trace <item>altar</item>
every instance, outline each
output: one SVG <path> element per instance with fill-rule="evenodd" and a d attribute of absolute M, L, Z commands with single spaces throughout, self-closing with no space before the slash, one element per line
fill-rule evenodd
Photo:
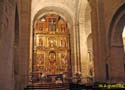
<path fill-rule="evenodd" d="M 70 41 L 69 33 L 67 25 L 67 23 L 61 16 L 54 14 L 47 14 L 49 15 L 44 15 L 44 16 L 35 21 L 34 26 L 33 49 L 32 71 L 32 73 L 31 78 L 32 76 L 32 82 L 35 83 L 54 83 L 58 80 L 59 80 L 66 83 L 66 80 L 63 78 L 69 77 L 70 74 L 71 76 L 71 72 L 70 49 Z"/>

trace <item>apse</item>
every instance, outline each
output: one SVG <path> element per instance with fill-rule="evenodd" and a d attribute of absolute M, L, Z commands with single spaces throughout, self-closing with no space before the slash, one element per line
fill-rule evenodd
<path fill-rule="evenodd" d="M 54 14 L 51 13 L 43 16 L 36 20 L 34 24 L 33 37 L 33 45 L 32 70 L 32 81 L 35 85 L 36 84 L 40 83 L 39 84 L 44 82 L 45 83 L 51 83 L 55 82 L 57 77 L 63 78 L 64 80 L 63 76 L 67 77 L 68 78 L 72 72 L 71 73 L 70 67 L 71 69 L 70 60 L 70 48 L 69 33 L 67 23 L 61 16 Z M 41 76 L 46 76 L 46 78 L 43 77 L 41 79 Z M 69 81 L 64 81 L 67 82 Z M 42 79 L 44 78 L 44 80 Z"/>

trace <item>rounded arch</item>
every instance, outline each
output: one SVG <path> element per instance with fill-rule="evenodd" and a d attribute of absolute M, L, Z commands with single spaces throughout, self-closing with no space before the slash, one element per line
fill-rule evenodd
<path fill-rule="evenodd" d="M 122 35 L 124 24 L 125 26 L 125 21 L 124 23 L 125 19 L 125 4 L 123 4 L 116 12 L 113 17 L 110 25 L 108 36 L 108 46 L 110 47 L 116 44 L 112 42 L 118 42 L 118 39 L 119 41 L 122 36 L 121 33 Z M 120 41 L 119 43 L 121 43 Z"/>
<path fill-rule="evenodd" d="M 124 51 L 122 33 L 123 33 L 123 29 L 125 25 L 125 4 L 123 4 L 116 12 L 113 17 L 111 22 L 110 27 L 108 34 L 108 43 L 109 57 L 110 71 L 109 69 L 110 79 L 113 80 L 125 80 L 124 74 L 125 76 L 124 67 L 124 62 L 125 64 L 124 57 L 125 59 Z"/>
<path fill-rule="evenodd" d="M 56 14 L 64 18 L 65 22 L 66 20 L 69 28 L 69 29 L 72 28 L 73 22 L 74 22 L 73 19 L 72 15 L 66 10 L 60 7 L 52 6 L 48 6 L 46 7 L 45 7 L 39 10 L 35 16 L 34 15 L 33 22 L 33 26 L 35 22 L 35 21 L 41 17 L 49 13 L 52 14 L 50 13 Z"/>
<path fill-rule="evenodd" d="M 55 14 L 61 16 L 66 22 L 67 20 L 67 25 L 69 30 L 69 34 L 70 40 L 69 38 L 70 45 L 71 49 L 70 47 L 70 51 L 71 53 L 70 54 L 71 58 L 69 58 L 73 61 L 70 63 L 77 64 L 75 63 L 76 59 L 76 56 L 72 53 L 76 52 L 75 49 L 76 48 L 75 45 L 76 43 L 75 38 L 74 40 L 76 34 L 75 33 L 75 26 L 76 28 L 75 23 L 75 16 L 74 12 L 71 8 L 64 4 L 55 2 L 51 2 L 49 3 L 45 2 L 44 5 L 40 5 L 44 3 L 40 3 L 43 1 L 41 0 L 38 5 L 39 6 L 35 6 L 35 8 L 32 4 L 31 20 L 31 27 L 30 38 L 31 36 L 30 41 L 30 68 L 32 65 L 32 55 L 33 57 L 32 53 L 32 49 L 33 37 L 32 39 L 33 35 L 33 29 L 34 29 L 33 27 L 35 23 L 36 20 L 45 15 L 50 13 L 51 14 Z M 75 70 L 75 67 L 74 66 L 76 65 L 72 66 L 72 70 Z"/>
<path fill-rule="evenodd" d="M 31 30 L 30 34 L 31 38 L 30 41 L 31 45 L 30 43 L 30 48 L 32 49 L 32 39 L 33 27 L 35 23 L 36 20 L 45 15 L 50 13 L 51 14 L 55 14 L 60 16 L 66 21 L 67 21 L 68 28 L 69 30 L 70 35 L 71 33 L 70 37 L 73 38 L 73 34 L 71 34 L 75 31 L 73 31 L 74 27 L 74 21 L 75 23 L 74 18 L 74 17 L 70 10 L 65 6 L 61 4 L 57 3 L 55 4 L 58 6 L 56 6 L 52 4 L 48 5 L 49 4 L 45 4 L 44 7 L 40 8 L 42 9 L 37 10 L 34 12 L 35 14 L 36 15 L 32 14 L 31 15 Z M 32 57 L 32 51 L 31 49 L 30 52 L 30 60 Z M 61 8 L 64 7 L 66 8 Z"/>

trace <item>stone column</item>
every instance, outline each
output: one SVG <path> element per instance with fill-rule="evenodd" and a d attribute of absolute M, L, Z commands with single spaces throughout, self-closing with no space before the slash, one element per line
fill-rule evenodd
<path fill-rule="evenodd" d="M 16 83 L 17 81 L 16 86 L 17 84 L 16 89 L 17 90 L 24 90 L 24 87 L 26 87 L 28 82 L 28 79 L 29 65 L 30 60 L 29 62 L 30 49 L 29 51 L 30 47 L 30 21 L 31 5 L 31 0 L 18 0 L 18 1 L 17 5 L 18 3 L 19 21 L 19 36 L 18 51 L 18 75 L 16 77 Z"/>
<path fill-rule="evenodd" d="M 14 42 L 13 44 L 14 30 L 14 20 L 15 4 L 15 0 L 12 1 L 8 0 L 0 0 L 0 90 L 14 90 L 14 79 L 13 64 L 13 51 L 14 53 L 13 48 L 14 48 L 13 46 Z"/>
<path fill-rule="evenodd" d="M 106 58 L 105 53 L 105 35 L 104 31 L 105 32 L 104 28 L 105 28 L 103 17 L 104 16 L 103 11 L 103 0 L 89 0 L 91 7 L 92 11 L 91 13 L 92 17 L 91 15 L 92 19 L 92 29 L 93 45 L 94 61 L 95 77 L 94 76 L 96 82 L 97 81 L 101 81 L 105 80 L 105 56 Z"/>

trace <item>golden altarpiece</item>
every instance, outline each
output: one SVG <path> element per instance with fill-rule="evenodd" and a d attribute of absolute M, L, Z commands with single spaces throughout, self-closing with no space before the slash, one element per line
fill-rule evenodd
<path fill-rule="evenodd" d="M 57 79 L 54 79 L 60 75 L 62 75 L 64 77 L 69 77 L 70 73 L 71 75 L 71 70 L 69 70 L 70 66 L 70 56 L 69 37 L 70 39 L 66 21 L 61 17 L 57 15 L 53 14 L 49 14 L 42 17 L 36 21 L 34 26 L 33 41 L 33 59 L 32 63 L 33 77 L 34 78 L 38 77 L 37 78 L 36 82 L 39 82 L 40 76 L 41 74 L 43 78 L 46 76 L 49 77 L 44 79 L 46 79 L 50 78 L 50 82 L 53 82 Z"/>

